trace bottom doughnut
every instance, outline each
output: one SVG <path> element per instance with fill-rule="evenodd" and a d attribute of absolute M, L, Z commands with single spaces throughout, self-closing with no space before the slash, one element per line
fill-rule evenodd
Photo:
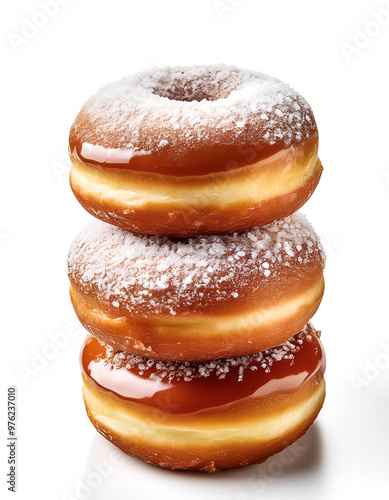
<path fill-rule="evenodd" d="M 309 325 L 284 345 L 255 355 L 203 363 L 160 362 L 115 351 L 91 337 L 87 338 L 81 354 L 81 362 L 83 373 L 83 395 L 88 417 L 100 433 L 127 454 L 137 456 L 152 464 L 172 469 L 182 469 L 212 472 L 260 463 L 291 444 L 305 433 L 318 415 L 325 397 L 325 384 L 324 379 L 325 355 L 314 328 Z"/>

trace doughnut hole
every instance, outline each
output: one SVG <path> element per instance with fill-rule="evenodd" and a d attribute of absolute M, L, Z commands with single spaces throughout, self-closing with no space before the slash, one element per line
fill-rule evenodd
<path fill-rule="evenodd" d="M 232 74 L 225 71 L 220 71 L 215 75 L 207 71 L 199 75 L 198 70 L 195 72 L 189 68 L 180 71 L 172 70 L 158 79 L 152 90 L 153 94 L 175 101 L 183 101 L 188 102 L 199 101 L 214 101 L 227 98 L 233 90 L 237 90 L 241 86 L 242 82 L 239 73 Z"/>

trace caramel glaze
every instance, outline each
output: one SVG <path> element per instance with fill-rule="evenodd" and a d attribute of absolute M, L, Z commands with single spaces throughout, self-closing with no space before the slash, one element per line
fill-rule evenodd
<path fill-rule="evenodd" d="M 69 155 L 87 166 L 116 172 L 121 175 L 128 173 L 140 173 L 157 174 L 178 177 L 190 177 L 201 176 L 224 172 L 255 164 L 259 166 L 267 164 L 272 156 L 284 157 L 286 167 L 291 156 L 299 153 L 303 156 L 312 154 L 313 151 L 317 151 L 318 138 L 315 136 L 304 142 L 296 142 L 287 147 L 281 142 L 273 145 L 265 144 L 219 144 L 207 145 L 197 149 L 189 149 L 179 154 L 174 149 L 168 147 L 159 152 L 139 151 L 131 149 L 113 149 L 80 141 L 72 130 L 69 139 Z"/>
<path fill-rule="evenodd" d="M 216 408 L 220 410 L 238 403 L 261 400 L 276 393 L 288 393 L 297 391 L 315 375 L 325 371 L 325 356 L 324 351 L 314 329 L 310 327 L 310 337 L 304 336 L 300 349 L 294 356 L 294 361 L 283 359 L 274 363 L 267 374 L 258 361 L 253 361 L 250 366 L 257 365 L 258 369 L 254 371 L 249 368 L 244 371 L 243 380 L 239 381 L 238 368 L 232 366 L 224 379 L 218 378 L 213 371 L 209 377 L 194 378 L 190 381 L 178 380 L 168 381 L 156 376 L 150 378 L 151 373 L 157 373 L 154 366 L 140 375 L 137 368 L 115 368 L 108 362 L 105 346 L 92 336 L 87 337 L 81 353 L 81 365 L 84 376 L 97 389 L 114 396 L 123 403 L 135 403 L 173 415 L 194 413 Z"/>

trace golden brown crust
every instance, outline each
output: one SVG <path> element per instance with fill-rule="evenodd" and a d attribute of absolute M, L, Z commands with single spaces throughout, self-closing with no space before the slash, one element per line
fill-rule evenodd
<path fill-rule="evenodd" d="M 258 310 L 251 310 L 242 302 L 222 308 L 215 307 L 213 314 L 183 316 L 177 315 L 171 318 L 138 316 L 129 314 L 124 308 L 119 312 L 101 302 L 97 302 L 79 291 L 72 284 L 70 291 L 73 307 L 82 325 L 93 335 L 101 341 L 110 345 L 116 349 L 159 359 L 176 360 L 204 360 L 249 354 L 267 349 L 284 343 L 304 326 L 315 313 L 321 301 L 324 291 L 324 281 L 322 275 L 322 270 L 318 268 L 311 281 L 307 279 L 298 281 L 289 280 L 289 293 L 285 296 L 279 295 L 277 305 L 277 294 L 279 290 L 275 282 L 273 289 L 267 288 L 268 296 L 265 291 L 253 293 L 252 303 L 262 304 Z M 246 314 L 241 310 L 245 308 Z"/>
<path fill-rule="evenodd" d="M 263 175 L 263 167 L 257 168 L 258 174 L 257 182 L 253 181 L 253 169 L 240 169 L 239 174 L 235 171 L 208 176 L 202 180 L 200 185 L 192 179 L 178 178 L 171 177 L 162 184 L 160 176 L 130 174 L 118 170 L 103 174 L 90 165 L 81 167 L 74 158 L 70 178 L 70 183 L 74 194 L 82 206 L 96 218 L 125 229 L 144 234 L 178 237 L 192 236 L 200 234 L 222 234 L 243 231 L 270 223 L 293 213 L 303 206 L 313 193 L 321 177 L 322 167 L 314 152 L 317 147 L 317 142 L 306 153 L 306 159 L 301 161 L 307 171 L 301 171 L 301 164 L 293 164 L 290 160 L 277 168 L 272 175 Z M 138 195 L 135 200 L 129 200 L 122 194 L 137 189 L 142 184 L 142 194 Z M 285 180 L 285 185 L 281 190 L 279 183 L 287 171 L 290 181 Z M 154 201 L 156 189 L 160 189 L 161 201 Z M 263 193 L 257 189 L 256 183 L 262 187 Z M 166 183 L 169 187 L 170 193 L 166 194 Z M 246 193 L 246 198 L 242 200 L 242 193 Z M 127 183 L 130 178 L 134 185 Z M 313 162 L 313 166 L 309 166 L 308 161 Z M 106 184 L 105 192 L 101 188 Z M 312 161 L 312 154 L 317 159 Z"/>
<path fill-rule="evenodd" d="M 114 207 L 108 203 L 99 203 L 97 196 L 92 198 L 84 196 L 79 186 L 71 183 L 73 193 L 83 208 L 96 218 L 124 229 L 144 234 L 174 237 L 185 237 L 200 234 L 223 234 L 244 231 L 257 226 L 261 226 L 294 213 L 303 206 L 313 193 L 320 179 L 322 168 L 301 187 L 284 195 L 275 197 L 264 201 L 256 206 L 230 207 L 224 210 L 206 209 L 188 209 L 179 205 L 169 210 L 159 207 L 151 209 L 135 209 L 131 210 Z"/>
<path fill-rule="evenodd" d="M 217 416 L 217 430 L 221 432 L 226 425 L 226 433 L 223 440 L 212 438 L 212 432 L 207 434 L 207 439 L 199 439 L 196 433 L 197 417 L 193 419 L 187 418 L 184 427 L 191 429 L 191 437 L 187 441 L 186 434 L 174 429 L 175 423 L 169 419 L 155 415 L 150 420 L 152 426 L 173 427 L 170 432 L 169 444 L 159 445 L 153 441 L 147 424 L 149 417 L 138 413 L 140 432 L 129 438 L 124 428 L 122 432 L 113 430 L 116 412 L 126 412 L 129 408 L 109 396 L 100 392 L 84 379 L 84 400 L 88 416 L 97 431 L 127 454 L 137 456 L 154 465 L 171 469 L 196 470 L 210 472 L 235 468 L 263 462 L 272 455 L 281 451 L 304 434 L 316 418 L 323 404 L 325 393 L 325 387 L 322 373 L 318 373 L 306 385 L 296 392 L 270 397 L 260 406 L 251 406 L 245 413 L 242 409 L 242 417 L 234 417 L 233 421 L 219 412 Z M 109 409 L 109 418 L 99 416 L 102 406 Z M 268 438 L 261 431 L 261 427 L 272 434 L 279 434 Z M 239 434 L 240 429 L 247 429 L 247 433 Z M 199 430 L 200 434 L 204 429 L 204 422 Z M 251 417 L 247 421 L 247 411 Z M 277 426 L 285 426 L 276 430 Z"/>
<path fill-rule="evenodd" d="M 290 217 L 247 233 L 222 236 L 205 236 L 200 239 L 175 241 L 137 235 L 97 222 L 86 227 L 73 244 L 69 253 L 69 271 L 71 299 L 78 317 L 87 330 L 102 341 L 124 351 L 162 359 L 181 360 L 200 360 L 249 354 L 279 345 L 299 331 L 310 319 L 319 305 L 324 291 L 323 269 L 324 261 L 319 240 L 304 217 L 296 213 Z"/>
<path fill-rule="evenodd" d="M 283 449 L 305 433 L 319 412 L 325 398 L 325 353 L 314 328 L 309 323 L 304 329 L 282 346 L 246 357 L 222 359 L 201 363 L 164 362 L 114 351 L 90 336 L 86 338 L 80 357 L 83 382 L 83 396 L 88 416 L 95 427 L 101 434 L 127 454 L 137 456 L 152 464 L 172 469 L 197 470 L 211 472 L 239 467 L 261 462 Z"/>
<path fill-rule="evenodd" d="M 318 131 L 311 107 L 298 93 L 278 80 L 252 71 L 219 65 L 206 67 L 162 68 L 131 76 L 108 86 L 86 102 L 70 130 L 69 145 L 72 164 L 70 183 L 75 196 L 85 209 L 97 218 L 122 228 L 140 233 L 182 237 L 203 234 L 223 234 L 263 225 L 295 212 L 308 200 L 319 181 L 322 169 L 318 156 Z"/>
<path fill-rule="evenodd" d="M 153 170 L 161 174 L 164 167 L 170 171 L 178 169 L 188 175 L 188 164 L 192 163 L 199 168 L 201 153 L 205 152 L 204 160 L 216 171 L 223 169 L 230 159 L 234 159 L 233 149 L 239 145 L 239 158 L 246 157 L 249 164 L 252 155 L 246 148 L 254 148 L 258 156 L 266 157 L 269 150 L 298 146 L 311 138 L 317 138 L 318 131 L 311 107 L 294 89 L 277 79 L 258 72 L 220 65 L 152 68 L 143 72 L 122 78 L 120 81 L 108 84 L 86 102 L 71 128 L 69 142 L 71 153 L 76 149 L 78 154 L 89 160 L 93 158 L 93 146 L 98 146 L 95 162 L 111 167 L 113 151 L 120 151 L 120 162 L 124 167 L 140 171 L 153 164 Z M 130 155 L 128 166 L 124 160 L 123 155 L 127 151 Z M 108 158 L 103 154 L 107 148 L 111 153 Z M 200 153 L 190 161 L 191 153 Z"/>

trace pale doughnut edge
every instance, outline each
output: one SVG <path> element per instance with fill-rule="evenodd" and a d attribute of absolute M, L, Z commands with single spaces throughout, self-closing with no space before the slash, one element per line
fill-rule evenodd
<path fill-rule="evenodd" d="M 158 410 L 144 412 L 138 408 L 136 404 L 125 403 L 95 387 L 83 376 L 83 396 L 88 416 L 98 432 L 128 455 L 137 456 L 151 464 L 166 468 L 212 472 L 231 469 L 261 463 L 290 445 L 304 434 L 313 423 L 321 409 L 325 398 L 325 383 L 323 374 L 318 372 L 300 389 L 290 394 L 267 397 L 265 402 L 248 406 L 246 411 L 234 416 L 220 411 L 212 418 L 187 417 L 180 420 Z"/>
<path fill-rule="evenodd" d="M 116 349 L 158 359 L 197 361 L 250 354 L 280 345 L 302 329 L 315 313 L 321 301 L 324 290 L 324 280 L 321 272 L 314 282 L 302 285 L 298 293 L 288 297 L 282 297 L 277 303 L 271 303 L 254 310 L 232 311 L 227 314 L 214 316 L 206 315 L 176 316 L 169 318 L 154 316 L 148 318 L 125 315 L 123 311 L 115 313 L 100 302 L 88 298 L 77 290 L 74 284 L 70 287 L 71 300 L 76 313 L 83 326 L 99 340 L 112 346 Z"/>
<path fill-rule="evenodd" d="M 308 155 L 297 154 L 294 158 L 288 160 L 276 158 L 265 167 L 255 165 L 209 176 L 195 181 L 185 178 L 173 181 L 160 176 L 121 174 L 86 166 L 73 157 L 70 178 L 71 187 L 77 199 L 86 210 L 99 219 L 125 229 L 146 234 L 155 234 L 169 236 L 192 236 L 200 234 L 219 234 L 246 230 L 256 226 L 261 226 L 294 213 L 308 200 L 318 184 L 322 171 L 322 166 L 315 150 Z"/>

